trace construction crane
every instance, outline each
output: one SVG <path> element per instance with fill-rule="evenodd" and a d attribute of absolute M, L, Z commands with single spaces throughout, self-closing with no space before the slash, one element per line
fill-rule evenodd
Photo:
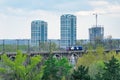
<path fill-rule="evenodd" d="M 96 22 L 96 28 L 97 26 L 97 20 L 98 14 L 97 13 L 93 13 L 94 16 L 95 14 Z"/>

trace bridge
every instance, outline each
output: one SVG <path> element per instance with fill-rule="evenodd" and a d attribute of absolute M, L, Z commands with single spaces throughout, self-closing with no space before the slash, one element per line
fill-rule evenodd
<path fill-rule="evenodd" d="M 89 50 L 83 50 L 79 51 L 54 51 L 51 53 L 58 58 L 64 57 L 64 56 L 68 58 L 69 59 L 72 57 L 70 56 L 74 56 L 75 60 L 76 59 L 84 54 L 89 52 Z M 51 54 L 49 51 L 33 52 L 32 51 L 30 52 L 23 52 L 23 54 L 27 54 L 29 56 L 33 56 L 40 55 L 44 57 L 45 58 L 49 56 L 49 54 Z M 14 58 L 17 52 L 5 52 L 8 56 L 9 57 Z M 114 49 L 112 50 L 104 50 L 104 52 L 108 53 L 108 52 L 112 51 L 116 51 L 114 52 L 119 53 L 120 51 L 120 49 Z M 96 52 L 96 50 L 92 50 L 92 52 Z M 2 55 L 2 51 L 0 54 Z"/>
<path fill-rule="evenodd" d="M 27 54 L 29 56 L 34 56 L 39 55 L 43 56 L 43 59 L 45 59 L 51 54 L 55 57 L 59 59 L 63 57 L 67 57 L 70 62 L 74 65 L 79 57 L 82 56 L 83 53 L 84 55 L 85 51 L 81 50 L 83 51 L 54 51 L 51 53 L 46 51 L 40 52 L 32 52 L 26 53 L 28 52 L 23 52 L 23 54 Z M 6 53 L 8 57 L 12 60 L 14 60 L 16 56 L 17 52 L 6 52 L 5 55 Z M 2 54 L 1 53 L 1 55 L 2 55 Z"/>
<path fill-rule="evenodd" d="M 70 56 L 74 56 L 75 60 L 76 59 L 81 56 L 83 56 L 81 55 L 85 53 L 85 51 L 83 50 L 81 51 L 55 51 L 51 52 L 51 53 L 47 51 L 39 52 L 28 52 L 30 53 L 26 52 L 23 52 L 23 54 L 27 54 L 29 56 L 33 56 L 40 55 L 44 57 L 45 58 L 46 58 L 51 54 L 58 58 L 67 57 L 69 59 L 72 57 Z M 4 53 L 8 55 L 7 56 L 11 58 L 15 58 L 15 57 L 17 53 L 18 52 L 6 52 Z M 1 55 L 3 54 L 2 52 Z"/>

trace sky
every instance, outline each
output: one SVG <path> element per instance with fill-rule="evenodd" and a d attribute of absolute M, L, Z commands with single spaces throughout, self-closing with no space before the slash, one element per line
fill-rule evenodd
<path fill-rule="evenodd" d="M 93 15 L 93 13 L 97 13 L 98 15 L 98 25 L 102 25 L 104 28 L 104 34 L 105 38 L 106 38 L 111 35 L 114 38 L 119 38 L 120 40 L 120 0 L 0 0 L 0 39 L 30 39 L 31 37 L 31 22 L 34 20 L 42 20 L 47 22 L 48 24 L 48 39 L 60 39 L 60 16 L 64 14 L 72 14 L 76 16 L 77 18 L 77 39 L 89 39 L 89 28 L 91 28 L 94 24 L 95 26 L 95 15 Z"/>

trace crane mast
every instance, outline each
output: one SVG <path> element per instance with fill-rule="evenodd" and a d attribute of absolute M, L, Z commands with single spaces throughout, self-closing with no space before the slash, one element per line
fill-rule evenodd
<path fill-rule="evenodd" d="M 92 14 L 95 15 L 96 23 L 96 28 L 97 26 L 97 22 L 98 14 L 96 13 Z"/>

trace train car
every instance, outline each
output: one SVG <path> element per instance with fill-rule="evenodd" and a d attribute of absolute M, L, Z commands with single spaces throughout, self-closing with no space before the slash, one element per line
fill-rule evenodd
<path fill-rule="evenodd" d="M 78 51 L 83 50 L 82 46 L 70 46 L 72 47 L 68 47 L 67 50 L 70 51 Z"/>

